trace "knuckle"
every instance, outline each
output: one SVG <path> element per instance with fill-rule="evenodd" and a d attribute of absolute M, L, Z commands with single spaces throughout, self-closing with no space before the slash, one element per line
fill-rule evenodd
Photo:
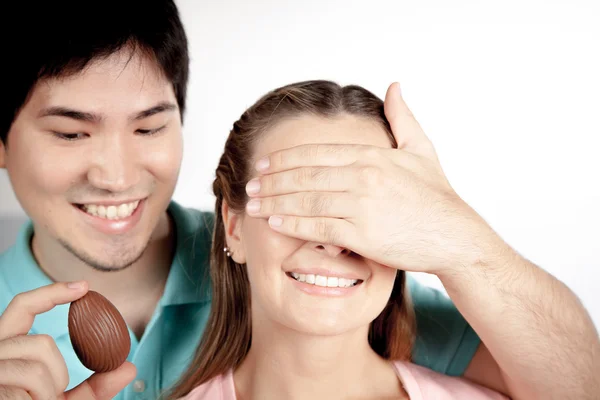
<path fill-rule="evenodd" d="M 28 364 L 29 366 L 30 361 L 28 361 L 21 359 L 13 359 L 7 361 L 8 367 L 6 368 L 9 368 L 15 372 L 15 374 L 22 376 L 27 376 Z"/>
<path fill-rule="evenodd" d="M 340 168 L 314 168 L 311 177 L 314 181 L 318 182 L 318 186 L 326 190 L 330 190 L 334 186 L 333 184 L 334 180 L 339 180 L 342 175 L 342 172 Z"/>
<path fill-rule="evenodd" d="M 293 232 L 298 233 L 301 231 L 301 226 L 302 228 L 301 221 L 299 218 L 294 218 L 293 221 L 293 225 L 292 223 L 293 228 Z"/>
<path fill-rule="evenodd" d="M 315 225 L 315 232 L 319 239 L 324 239 L 326 235 L 327 231 L 327 225 L 323 222 L 325 221 L 318 221 Z"/>
<path fill-rule="evenodd" d="M 381 158 L 381 153 L 379 149 L 372 147 L 370 147 L 364 150 L 364 157 L 372 160 L 376 160 L 380 158 Z"/>
<path fill-rule="evenodd" d="M 365 184 L 374 183 L 378 183 L 381 179 L 381 174 L 378 168 L 371 166 L 363 166 L 359 168 L 358 174 L 362 183 Z"/>
<path fill-rule="evenodd" d="M 418 156 L 408 153 L 404 154 L 401 161 L 402 165 L 406 170 L 413 171 L 417 171 L 421 169 L 422 167 L 422 161 Z"/>
<path fill-rule="evenodd" d="M 31 376 L 34 377 L 34 376 L 38 378 L 38 381 L 41 381 L 48 380 L 49 376 L 49 372 L 45 365 L 40 362 L 35 362 L 30 365 Z"/>
<path fill-rule="evenodd" d="M 356 198 L 358 209 L 359 209 L 361 214 L 367 216 L 371 210 L 371 200 L 370 196 L 365 195 L 361 195 Z"/>
<path fill-rule="evenodd" d="M 48 381 L 49 377 L 49 371 L 47 367 L 41 362 L 31 361 L 24 366 L 24 370 L 26 371 L 27 376 L 32 378 L 39 382 Z"/>
<path fill-rule="evenodd" d="M 301 168 L 297 170 L 296 171 L 294 175 L 294 184 L 300 187 L 305 187 L 307 184 L 312 178 L 312 174 L 310 170 L 310 169 L 305 168 Z"/>
<path fill-rule="evenodd" d="M 276 198 L 262 200 L 267 203 L 265 204 L 267 205 L 263 204 L 263 209 L 260 211 L 270 213 L 271 215 L 276 213 L 283 212 L 284 202 L 282 198 L 280 197 L 274 197 Z"/>
<path fill-rule="evenodd" d="M 344 167 L 335 167 L 337 168 L 333 168 L 332 178 L 340 181 L 346 178 L 346 174 L 345 173 L 346 171 Z"/>
<path fill-rule="evenodd" d="M 36 341 L 39 343 L 40 347 L 46 351 L 54 352 L 56 348 L 57 348 L 54 340 L 50 335 L 44 334 L 40 334 L 36 335 Z"/>
<path fill-rule="evenodd" d="M 326 180 L 327 174 L 327 169 L 323 168 L 312 168 L 310 171 L 310 179 L 315 181 L 319 181 L 322 182 Z"/>
<path fill-rule="evenodd" d="M 285 153 L 286 152 L 280 151 L 279 151 L 273 159 L 273 160 L 276 165 L 274 166 L 280 166 L 285 165 L 286 158 Z"/>
<path fill-rule="evenodd" d="M 320 241 L 324 243 L 330 244 L 336 241 L 336 232 L 333 227 L 324 220 L 321 220 L 316 223 L 315 228 L 316 232 L 315 232 Z"/>
<path fill-rule="evenodd" d="M 320 215 L 322 211 L 322 203 L 320 199 L 320 196 L 316 195 L 310 195 L 312 196 L 308 196 L 308 201 L 307 199 L 308 207 L 308 211 L 309 209 L 311 216 Z"/>
<path fill-rule="evenodd" d="M 25 390 L 13 387 L 9 388 L 9 387 L 0 386 L 0 399 L 13 400 L 32 400 Z"/>
<path fill-rule="evenodd" d="M 316 158 L 327 151 L 328 146 L 321 144 L 318 144 L 310 146 L 310 150 L 311 156 L 312 158 Z"/>
<path fill-rule="evenodd" d="M 319 153 L 321 145 L 308 145 L 304 147 L 303 147 L 299 154 L 303 159 L 313 159 L 317 157 Z"/>
<path fill-rule="evenodd" d="M 312 196 L 307 194 L 302 194 L 301 196 L 300 194 L 299 204 L 300 202 L 299 206 L 301 210 L 310 210 L 312 206 Z"/>
<path fill-rule="evenodd" d="M 311 202 L 311 206 L 310 210 L 312 215 L 321 215 L 326 211 L 329 206 L 330 202 L 329 198 L 323 195 L 314 195 L 316 196 L 312 196 Z"/>
<path fill-rule="evenodd" d="M 27 292 L 24 292 L 17 294 L 11 301 L 8 307 L 18 309 L 26 309 L 27 299 Z"/>
<path fill-rule="evenodd" d="M 280 181 L 279 175 L 272 175 L 270 176 L 266 176 L 261 178 L 261 193 L 275 193 L 280 188 L 281 184 L 280 185 L 281 179 Z"/>

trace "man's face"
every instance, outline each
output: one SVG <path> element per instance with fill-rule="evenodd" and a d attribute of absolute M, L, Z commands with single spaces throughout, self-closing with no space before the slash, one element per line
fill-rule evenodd
<path fill-rule="evenodd" d="M 9 132 L 6 146 L 0 145 L 0 167 L 6 168 L 17 198 L 34 223 L 36 240 L 43 242 L 45 247 L 61 246 L 93 267 L 101 269 L 118 269 L 126 267 L 141 257 L 158 222 L 165 211 L 174 191 L 182 159 L 182 140 L 180 115 L 172 85 L 162 74 L 155 62 L 138 54 L 131 58 L 131 51 L 123 51 L 92 64 L 80 73 L 66 78 L 43 80 L 35 86 L 29 99 L 17 116 Z"/>

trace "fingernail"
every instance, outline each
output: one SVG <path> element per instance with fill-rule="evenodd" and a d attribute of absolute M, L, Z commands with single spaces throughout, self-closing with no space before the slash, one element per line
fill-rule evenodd
<path fill-rule="evenodd" d="M 268 158 L 263 158 L 258 161 L 257 162 L 255 166 L 258 171 L 264 171 L 269 168 L 270 164 L 270 162 Z"/>
<path fill-rule="evenodd" d="M 259 212 L 261 207 L 261 203 L 260 200 L 254 199 L 247 204 L 247 211 L 250 213 L 257 213 Z"/>
<path fill-rule="evenodd" d="M 261 185 L 259 180 L 255 178 L 255 179 L 250 180 L 246 186 L 246 192 L 249 194 L 256 194 L 260 191 Z"/>
<path fill-rule="evenodd" d="M 402 96 L 402 92 L 400 84 L 399 83 L 397 84 L 398 92 L 400 95 L 401 96 Z"/>
<path fill-rule="evenodd" d="M 284 220 L 280 217 L 276 216 L 272 216 L 269 218 L 269 222 L 270 226 L 275 227 L 279 227 L 282 225 L 283 221 Z"/>
<path fill-rule="evenodd" d="M 67 287 L 71 289 L 78 290 L 83 289 L 84 283 L 83 281 L 77 281 L 75 282 L 69 282 L 67 285 Z"/>

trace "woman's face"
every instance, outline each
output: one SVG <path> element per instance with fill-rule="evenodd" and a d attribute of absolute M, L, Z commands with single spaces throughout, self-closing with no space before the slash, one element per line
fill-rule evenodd
<path fill-rule="evenodd" d="M 380 313 L 388 302 L 397 272 L 339 247 L 290 238 L 271 230 L 266 219 L 256 219 L 243 214 L 237 223 L 239 242 L 234 244 L 236 258 L 241 257 L 246 262 L 251 289 L 251 298 L 254 323 L 275 323 L 300 332 L 321 335 L 332 335 L 367 327 Z M 264 134 L 255 147 L 254 160 L 271 152 L 299 145 L 325 143 L 361 144 L 391 148 L 390 140 L 383 128 L 369 119 L 345 115 L 332 119 L 325 119 L 313 116 L 306 116 L 285 120 Z"/>

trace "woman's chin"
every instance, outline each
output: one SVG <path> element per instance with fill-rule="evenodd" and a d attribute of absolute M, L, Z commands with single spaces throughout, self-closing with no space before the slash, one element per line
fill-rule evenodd
<path fill-rule="evenodd" d="M 362 323 L 355 320 L 350 321 L 345 318 L 340 318 L 340 316 L 326 316 L 317 314 L 310 318 L 300 318 L 289 321 L 286 325 L 299 333 L 314 336 L 331 336 L 342 335 L 356 330 L 364 326 L 368 326 L 368 322 Z"/>

